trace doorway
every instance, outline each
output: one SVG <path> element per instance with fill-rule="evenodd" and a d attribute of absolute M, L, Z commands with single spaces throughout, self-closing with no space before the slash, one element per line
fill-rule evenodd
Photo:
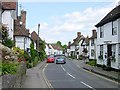
<path fill-rule="evenodd" d="M 107 62 L 107 66 L 110 67 L 111 67 L 111 61 L 110 56 L 112 56 L 112 46 L 113 45 L 109 44 L 107 46 L 107 58 L 108 56 Z"/>

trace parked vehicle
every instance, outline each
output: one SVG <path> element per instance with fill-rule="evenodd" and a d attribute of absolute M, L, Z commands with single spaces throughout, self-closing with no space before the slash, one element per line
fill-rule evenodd
<path fill-rule="evenodd" d="M 50 57 L 49 55 L 46 62 L 49 63 L 54 63 L 55 60 L 54 55 L 50 55 Z"/>

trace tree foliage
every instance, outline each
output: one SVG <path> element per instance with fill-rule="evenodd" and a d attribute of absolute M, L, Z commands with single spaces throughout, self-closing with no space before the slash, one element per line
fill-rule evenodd
<path fill-rule="evenodd" d="M 2 44 L 10 48 L 12 48 L 14 45 L 13 39 L 12 41 L 9 37 L 8 39 L 9 34 L 8 36 L 8 31 L 6 27 L 2 27 Z"/>

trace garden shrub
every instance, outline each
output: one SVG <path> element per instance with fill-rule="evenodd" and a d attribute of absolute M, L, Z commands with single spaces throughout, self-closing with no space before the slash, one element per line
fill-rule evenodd
<path fill-rule="evenodd" d="M 18 69 L 19 63 L 11 62 L 7 63 L 2 63 L 2 75 L 9 74 L 16 74 Z"/>
<path fill-rule="evenodd" d="M 87 63 L 88 65 L 95 66 L 97 65 L 96 62 L 97 61 L 93 59 L 92 61 L 92 59 L 88 62 Z"/>

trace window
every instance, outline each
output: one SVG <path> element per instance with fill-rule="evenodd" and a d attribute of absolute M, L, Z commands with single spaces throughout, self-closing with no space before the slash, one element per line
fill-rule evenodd
<path fill-rule="evenodd" d="M 117 35 L 117 21 L 113 21 L 112 24 L 112 35 Z"/>
<path fill-rule="evenodd" d="M 95 52 L 94 49 L 91 49 L 91 56 L 93 57 Z"/>
<path fill-rule="evenodd" d="M 103 57 L 103 45 L 100 45 L 100 57 L 102 55 Z"/>
<path fill-rule="evenodd" d="M 115 56 L 116 52 L 116 45 L 114 43 L 112 46 L 112 56 Z"/>
<path fill-rule="evenodd" d="M 91 39 L 91 46 L 95 45 L 94 44 L 94 39 Z"/>
<path fill-rule="evenodd" d="M 102 25 L 100 28 L 100 38 L 103 38 L 104 36 L 104 27 Z"/>

